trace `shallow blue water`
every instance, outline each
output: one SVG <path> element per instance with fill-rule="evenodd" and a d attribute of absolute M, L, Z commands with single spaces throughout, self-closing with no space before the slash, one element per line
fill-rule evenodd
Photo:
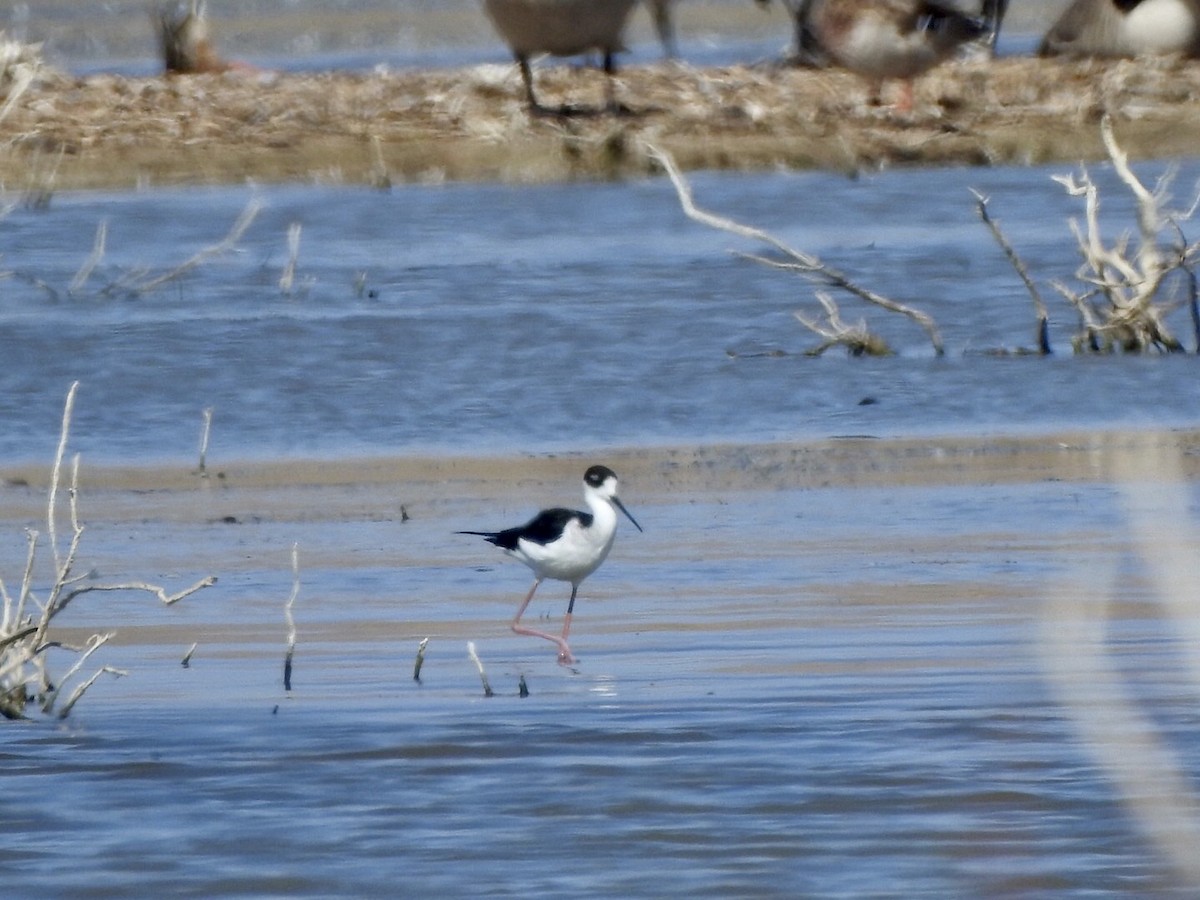
<path fill-rule="evenodd" d="M 610 563 L 586 584 L 573 635 L 580 669 L 561 671 L 547 645 L 506 633 L 503 620 L 526 581 L 518 566 L 470 567 L 474 545 L 447 545 L 454 516 L 422 508 L 412 522 L 368 521 L 165 527 L 151 517 L 133 536 L 152 555 L 169 546 L 182 567 L 208 554 L 245 559 L 211 592 L 163 613 L 133 597 L 74 611 L 71 625 L 117 626 L 124 637 L 103 654 L 131 675 L 98 683 L 66 725 L 10 723 L 0 730 L 5 787 L 0 809 L 9 828 L 0 873 L 19 896 L 372 896 L 379 895 L 657 897 L 687 892 L 706 897 L 1190 896 L 1193 888 L 1157 852 L 1045 681 L 1037 634 L 1047 623 L 1043 595 L 1077 566 L 1072 584 L 1101 598 L 1105 588 L 1088 574 L 1109 559 L 1122 559 L 1120 607 L 1108 616 L 1103 649 L 1124 674 L 1127 689 L 1186 773 L 1200 765 L 1194 697 L 1175 638 L 1128 552 L 1120 507 L 1106 484 L 1043 483 L 968 487 L 783 489 L 738 493 L 736 503 L 640 504 L 645 535 L 622 534 Z M 286 544 L 304 546 L 293 692 L 281 691 Z M 485 700 L 462 643 L 476 638 L 497 695 Z M 130 538 L 99 522 L 89 539 L 102 562 Z M 563 591 L 548 584 L 530 614 L 559 614 Z M 416 642 L 431 634 L 421 685 L 410 679 Z M 191 639 L 201 643 L 189 669 L 177 662 Z M 517 677 L 525 677 L 532 694 L 517 698 Z"/>
<path fill-rule="evenodd" d="M 561 672 L 544 646 L 505 629 L 527 574 L 451 532 L 528 512 L 465 496 L 412 506 L 413 521 L 398 522 L 403 484 L 327 521 L 320 503 L 284 515 L 232 482 L 197 492 L 190 517 L 166 515 L 153 492 L 127 499 L 136 509 L 118 522 L 89 519 L 84 563 L 108 578 L 134 573 L 180 586 L 214 570 L 219 585 L 165 612 L 134 596 L 73 607 L 64 626 L 121 632 L 102 657 L 131 676 L 100 681 L 64 727 L 44 722 L 0 727 L 5 839 L 0 879 L 13 896 L 622 896 L 795 897 L 1194 896 L 1194 885 L 1165 859 L 1048 684 L 1039 643 L 1048 591 L 1071 577 L 1102 606 L 1107 588 L 1092 575 L 1115 560 L 1120 606 L 1108 614 L 1104 647 L 1183 772 L 1198 772 L 1195 701 L 1177 628 L 1158 608 L 1110 484 L 1043 481 L 931 487 L 791 487 L 786 473 L 763 471 L 764 489 L 684 502 L 637 502 L 659 488 L 630 482 L 625 498 L 648 531 L 622 535 L 610 562 L 586 583 L 572 635 L 581 671 Z M 1001 433 L 1197 425 L 1194 357 L 1083 359 L 1067 352 L 1073 317 L 1052 295 L 1054 358 L 994 358 L 975 351 L 1032 343 L 1030 301 L 972 213 L 969 186 L 983 190 L 1039 281 L 1070 277 L 1077 263 L 1064 220 L 1078 211 L 1047 177 L 1059 168 L 893 172 L 848 180 L 820 173 L 693 176 L 699 203 L 761 226 L 935 315 L 948 349 L 939 360 L 919 329 L 843 302 L 847 317 L 864 314 L 900 351 L 893 359 L 805 358 L 813 341 L 790 314 L 814 303 L 804 283 L 727 253 L 756 248 L 686 221 L 665 181 L 544 187 L 248 188 L 56 195 L 47 210 L 17 208 L 0 223 L 0 371 L 0 461 L 50 461 L 67 384 L 81 380 L 71 445 L 89 462 L 193 461 L 204 407 L 216 409 L 209 461 L 450 451 L 473 455 L 876 435 Z M 235 249 L 144 295 L 130 288 L 220 239 L 251 198 L 264 207 Z M 280 689 L 289 549 L 303 547 L 294 692 Z M 105 255 L 80 290 L 70 291 L 101 221 L 109 223 Z M 279 287 L 291 223 L 303 225 L 292 292 Z M 498 695 L 486 701 L 463 647 L 476 639 Z M 18 581 L 25 543 L 13 533 L 0 550 L 8 585 Z M 529 615 L 560 616 L 563 587 L 545 585 Z M 433 634 L 422 686 L 410 680 L 415 644 Z M 572 500 L 572 486 L 529 502 Z M 1118 218 L 1126 205 L 1101 171 Z M 200 645 L 190 669 L 178 662 L 193 640 Z M 1 501 L 33 490 L 7 484 Z"/>
<path fill-rule="evenodd" d="M 191 456 L 204 407 L 215 408 L 213 452 L 230 456 L 399 452 L 438 447 L 507 451 L 703 440 L 755 440 L 840 434 L 1034 430 L 1060 426 L 1179 425 L 1197 420 L 1192 358 L 1074 358 L 1067 343 L 1076 319 L 1048 282 L 1072 277 L 1078 262 L 1065 220 L 1080 211 L 1048 177 L 1059 168 L 884 173 L 852 181 L 826 174 L 697 175 L 694 182 L 700 204 L 762 227 L 852 273 L 865 284 L 925 309 L 938 321 L 948 354 L 936 359 L 924 332 L 911 323 L 843 299 L 845 318 L 865 317 L 900 353 L 888 359 L 806 358 L 816 341 L 791 315 L 798 308 L 816 314 L 813 290 L 800 279 L 730 254 L 761 248 L 687 221 L 666 181 L 540 187 L 463 186 L 402 187 L 389 192 L 323 187 L 240 188 L 56 196 L 47 210 L 18 208 L 0 223 L 0 255 L 8 276 L 0 306 L 0 458 L 43 458 L 53 442 L 67 384 L 82 381 L 74 437 L 85 454 L 115 459 Z M 1052 310 L 1053 359 L 992 358 L 984 351 L 1033 345 L 1033 315 L 1029 297 L 972 212 L 971 187 L 991 195 L 993 210 L 1039 280 Z M 129 285 L 164 273 L 221 239 L 251 199 L 263 208 L 236 248 L 145 294 Z M 70 290 L 102 221 L 108 224 L 105 256 L 73 295 Z M 289 294 L 279 287 L 291 224 L 302 225 L 296 280 Z M 1129 228 L 1128 203 L 1110 185 L 1112 233 Z M 1189 344 L 1190 324 L 1181 310 L 1170 321 Z M 1179 175 L 1180 191 L 1196 179 L 1191 163 Z"/>

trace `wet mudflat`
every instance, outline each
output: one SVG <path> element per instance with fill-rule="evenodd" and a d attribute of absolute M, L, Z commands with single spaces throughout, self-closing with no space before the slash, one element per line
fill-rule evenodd
<path fill-rule="evenodd" d="M 105 659 L 131 675 L 98 684 L 67 725 L 11 724 L 0 733 L 8 776 L 5 818 L 20 825 L 4 862 L 6 880 L 31 897 L 94 892 L 343 896 L 405 888 L 517 896 L 541 889 L 581 896 L 654 896 L 684 888 L 707 896 L 886 895 L 1043 892 L 1187 895 L 1189 872 L 1171 868 L 1169 839 L 1189 836 L 1157 771 L 1134 792 L 1103 765 L 1106 751 L 1134 755 L 1150 739 L 1186 772 L 1196 769 L 1194 690 L 1186 663 L 1187 633 L 1156 581 L 1155 541 L 1194 528 L 1195 432 L 1153 435 L 1074 433 L 1016 440 L 865 440 L 609 451 L 646 533 L 622 532 L 610 561 L 584 585 L 573 631 L 576 669 L 559 668 L 550 645 L 506 631 L 527 573 L 454 529 L 520 520 L 536 503 L 570 502 L 585 457 L 388 459 L 227 465 L 219 484 L 174 468 L 95 468 L 82 498 L 88 564 L 106 579 L 148 569 L 183 582 L 218 571 L 218 585 L 168 610 L 138 596 L 78 605 L 64 636 L 117 629 Z M 301 590 L 293 611 L 299 632 L 291 693 L 282 688 L 291 545 L 300 545 Z M 564 609 L 565 590 L 547 583 L 530 612 L 552 628 Z M 1130 701 L 1144 718 L 1106 733 L 1103 747 L 1086 728 L 1090 711 L 1119 724 Z M 1078 700 L 1078 678 L 1096 685 L 1100 659 L 1117 672 L 1119 690 Z M 497 695 L 486 700 L 465 647 L 475 641 Z M 6 510 L 37 506 L 38 487 L 5 487 Z M 420 685 L 411 680 L 417 642 L 430 637 Z M 3 546 L 5 571 L 20 562 L 18 541 Z M 1164 533 L 1140 534 L 1147 506 Z M 189 669 L 179 660 L 198 641 Z"/>

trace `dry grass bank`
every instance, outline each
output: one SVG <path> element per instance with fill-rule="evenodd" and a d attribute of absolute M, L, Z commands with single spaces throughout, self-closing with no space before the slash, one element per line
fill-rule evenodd
<path fill-rule="evenodd" d="M 139 185 L 236 183 L 242 181 L 371 184 L 411 181 L 472 180 L 530 182 L 639 176 L 654 169 L 639 145 L 644 138 L 671 150 L 683 167 L 755 170 L 817 167 L 848 171 L 891 165 L 1036 163 L 1101 158 L 1098 118 L 1105 109 L 1114 114 L 1119 140 L 1135 159 L 1193 155 L 1200 146 L 1200 63 L 1175 61 L 1066 62 L 1014 58 L 949 64 L 918 81 L 916 110 L 907 116 L 869 104 L 866 84 L 846 72 L 738 66 L 707 69 L 663 63 L 624 70 L 619 93 L 636 114 L 530 121 L 523 108 L 518 75 L 510 65 L 421 72 L 299 74 L 247 73 L 180 78 L 99 76 L 52 79 L 22 94 L 0 122 L 0 166 L 7 190 L 127 188 Z M 546 103 L 597 104 L 603 96 L 602 76 L 594 70 L 558 65 L 542 69 L 538 82 Z"/>

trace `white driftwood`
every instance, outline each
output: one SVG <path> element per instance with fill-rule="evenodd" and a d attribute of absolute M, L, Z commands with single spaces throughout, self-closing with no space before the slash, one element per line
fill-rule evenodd
<path fill-rule="evenodd" d="M 1166 315 L 1184 302 L 1195 303 L 1195 266 L 1200 244 L 1188 244 L 1183 237 L 1181 224 L 1196 207 L 1183 214 L 1164 209 L 1171 172 L 1162 178 L 1153 192 L 1130 169 L 1127 156 L 1116 141 L 1111 118 L 1105 115 L 1101 123 L 1101 135 L 1116 175 L 1133 195 L 1137 206 L 1137 246 L 1130 250 L 1131 236 L 1126 233 L 1109 243 L 1104 240 L 1100 217 L 1100 192 L 1085 167 L 1076 175 L 1053 177 L 1072 196 L 1084 199 L 1084 220 L 1071 219 L 1069 223 L 1083 261 L 1075 276 L 1086 287 L 1081 291 L 1058 282 L 1054 286 L 1076 309 L 1081 319 L 1081 332 L 1076 339 L 1076 347 L 1107 352 L 1115 346 L 1137 353 L 1151 350 L 1180 351 L 1184 348 L 1166 324 Z M 1162 296 L 1165 280 L 1174 272 L 1182 272 L 1192 287 L 1188 300 L 1166 300 Z M 1165 234 L 1172 233 L 1174 241 L 1164 245 Z"/>
<path fill-rule="evenodd" d="M 413 680 L 420 683 L 421 679 L 421 671 L 423 666 L 426 649 L 430 639 L 427 635 L 419 643 L 414 663 Z"/>
<path fill-rule="evenodd" d="M 845 347 L 850 354 L 855 356 L 866 355 L 882 356 L 891 353 L 885 341 L 868 330 L 865 321 L 860 320 L 859 324 L 852 326 L 848 325 L 840 318 L 840 310 L 831 296 L 823 291 L 816 291 L 815 297 L 825 310 L 825 323 L 807 317 L 799 311 L 793 313 L 796 319 L 823 339 L 821 344 L 808 351 L 808 355 L 817 356 L 833 347 L 840 346 Z"/>
<path fill-rule="evenodd" d="M 469 641 L 467 645 L 469 657 L 476 667 L 480 677 L 485 697 L 492 697 L 494 693 L 489 681 L 482 662 L 477 652 L 474 641 Z"/>
<path fill-rule="evenodd" d="M 646 152 L 661 165 L 673 184 L 683 211 L 691 219 L 712 228 L 765 244 L 783 255 L 784 260 L 777 260 L 751 254 L 740 254 L 759 263 L 796 272 L 814 283 L 844 291 L 868 303 L 909 318 L 925 330 L 936 355 L 944 355 L 944 347 L 937 325 L 931 317 L 922 311 L 859 285 L 847 274 L 825 263 L 817 256 L 795 249 L 765 230 L 740 223 L 697 207 L 689 185 L 668 153 L 651 144 L 644 144 Z"/>
<path fill-rule="evenodd" d="M 296 269 L 298 262 L 302 225 L 297 222 L 289 225 L 287 237 L 288 251 L 288 260 L 280 277 L 279 286 L 282 293 L 289 296 L 293 290 Z"/>
<path fill-rule="evenodd" d="M 261 200 L 251 199 L 225 237 L 216 243 L 201 249 L 186 260 L 173 268 L 160 274 L 134 283 L 129 288 L 136 294 L 147 294 L 180 277 L 213 257 L 226 253 L 233 249 L 257 216 L 262 207 Z"/>
<path fill-rule="evenodd" d="M 208 407 L 203 410 L 202 417 L 202 430 L 199 449 L 199 456 L 197 473 L 201 478 L 208 479 L 208 474 L 206 464 L 207 453 L 210 440 L 212 422 L 214 411 L 214 407 Z"/>

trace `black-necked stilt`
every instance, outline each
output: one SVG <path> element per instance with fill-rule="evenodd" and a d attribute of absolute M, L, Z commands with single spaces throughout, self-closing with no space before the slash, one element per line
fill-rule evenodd
<path fill-rule="evenodd" d="M 612 547 L 616 533 L 618 508 L 642 532 L 641 527 L 617 497 L 618 479 L 613 470 L 601 465 L 593 465 L 585 472 L 583 489 L 588 511 L 554 508 L 541 511 L 526 524 L 496 532 L 462 531 L 457 533 L 481 536 L 525 564 L 534 572 L 535 580 L 512 621 L 512 630 L 519 634 L 539 637 L 556 643 L 559 647 L 558 662 L 565 665 L 574 662 L 567 640 L 579 584 L 602 564 Z M 541 582 L 546 578 L 570 582 L 571 593 L 560 637 L 521 625 L 520 620 Z"/>

